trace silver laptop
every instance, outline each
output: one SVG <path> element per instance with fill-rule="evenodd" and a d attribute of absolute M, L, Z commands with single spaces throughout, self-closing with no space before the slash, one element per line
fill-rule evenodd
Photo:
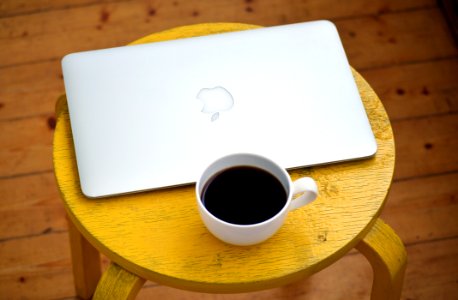
<path fill-rule="evenodd" d="M 311 22 L 139 45 L 69 54 L 63 59 L 62 64 L 82 192 L 89 197 L 99 197 L 174 186 L 195 182 L 203 169 L 217 157 L 237 152 L 259 153 L 271 158 L 287 168 L 292 168 L 364 158 L 374 155 L 377 145 L 335 26 L 327 21 Z"/>

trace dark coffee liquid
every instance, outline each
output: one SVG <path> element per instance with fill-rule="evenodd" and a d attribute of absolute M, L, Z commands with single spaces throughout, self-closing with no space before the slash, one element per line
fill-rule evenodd
<path fill-rule="evenodd" d="M 269 219 L 277 214 L 286 205 L 287 195 L 285 189 L 279 180 L 269 172 L 255 167 L 247 166 L 240 166 L 227 169 L 215 175 L 207 183 L 203 190 L 201 197 L 204 205 L 211 214 L 220 219 L 229 223 L 244 225 L 259 223 Z"/>

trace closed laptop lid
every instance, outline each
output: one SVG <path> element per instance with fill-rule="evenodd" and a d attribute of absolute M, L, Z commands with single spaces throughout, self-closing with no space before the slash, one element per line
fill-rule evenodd
<path fill-rule="evenodd" d="M 372 156 L 376 150 L 376 143 L 340 40 L 336 28 L 328 21 L 311 22 L 132 46 L 68 54 L 63 60 L 62 64 L 80 180 L 83 193 L 91 198 L 172 186 L 195 182 L 205 166 L 221 156 L 237 152 L 258 153 L 269 157 L 287 168 L 293 168 L 355 159 Z"/>

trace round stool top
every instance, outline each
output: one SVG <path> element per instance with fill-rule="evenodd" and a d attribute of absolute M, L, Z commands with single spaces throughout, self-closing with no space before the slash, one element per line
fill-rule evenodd
<path fill-rule="evenodd" d="M 56 178 L 66 209 L 71 220 L 87 240 L 106 256 L 127 270 L 149 280 L 184 289 L 211 292 L 240 292 L 275 287 L 314 273 L 336 261 L 356 245 L 370 229 L 380 213 L 392 180 L 395 157 L 393 133 L 388 117 L 381 102 L 370 86 L 357 72 L 353 73 L 378 144 L 377 155 L 369 159 L 294 170 L 289 173 L 293 180 L 301 176 L 312 176 L 317 182 L 320 194 L 316 201 L 301 209 L 290 212 L 283 227 L 271 238 L 262 244 L 246 247 L 232 246 L 219 241 L 208 232 L 199 217 L 194 192 L 194 185 L 100 199 L 88 199 L 81 192 L 74 151 L 67 104 L 64 96 L 59 99 L 56 108 L 58 118 L 55 132 L 53 153 Z M 216 23 L 181 27 L 147 36 L 133 43 L 143 43 L 230 31 L 243 30 L 258 27 L 253 25 Z"/>

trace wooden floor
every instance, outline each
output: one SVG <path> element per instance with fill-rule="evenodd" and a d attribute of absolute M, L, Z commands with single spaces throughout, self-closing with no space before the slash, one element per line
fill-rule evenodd
<path fill-rule="evenodd" d="M 382 216 L 396 231 L 405 243 L 409 260 L 402 299 L 458 299 L 458 48 L 443 13 L 435 0 L 372 1 L 294 0 L 147 1 L 121 0 L 104 1 L 86 0 L 0 0 L 0 299 L 64 299 L 75 298 L 65 215 L 54 180 L 51 151 L 55 118 L 53 113 L 55 100 L 64 91 L 60 63 L 62 56 L 71 52 L 122 45 L 147 34 L 180 25 L 208 22 L 241 22 L 268 26 L 319 19 L 330 19 L 337 25 L 352 66 L 366 78 L 380 96 L 391 118 L 396 140 L 397 161 L 393 186 Z M 370 266 L 358 252 L 352 251 L 336 264 L 310 278 L 286 287 L 260 292 L 236 295 L 210 295 L 181 291 L 148 282 L 137 298 L 180 299 L 368 299 L 372 277 Z"/>

